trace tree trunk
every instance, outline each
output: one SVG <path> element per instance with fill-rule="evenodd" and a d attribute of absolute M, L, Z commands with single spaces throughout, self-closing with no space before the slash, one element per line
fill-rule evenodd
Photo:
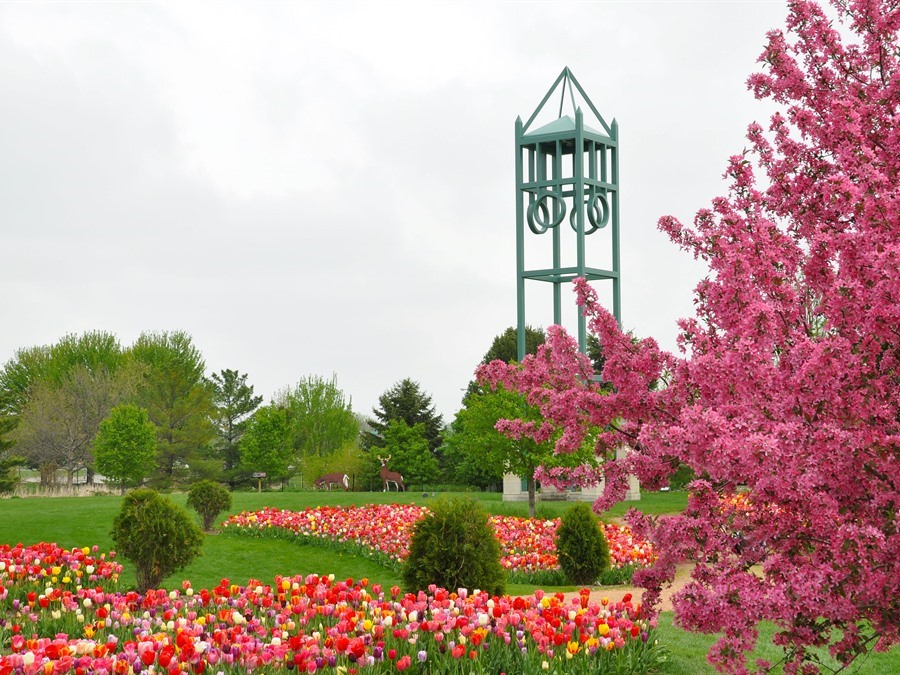
<path fill-rule="evenodd" d="M 528 479 L 528 494 L 529 516 L 531 518 L 535 518 L 535 506 L 536 496 L 535 481 L 532 474 Z"/>

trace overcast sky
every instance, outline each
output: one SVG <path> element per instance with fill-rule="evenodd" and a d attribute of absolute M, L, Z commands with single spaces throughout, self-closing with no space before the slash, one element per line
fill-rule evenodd
<path fill-rule="evenodd" d="M 784 25 L 785 2 L 724 2 L 178 3 L 12 3 L 0 9 L 0 363 L 23 347 L 53 343 L 67 333 L 106 329 L 128 346 L 143 330 L 186 330 L 205 356 L 208 370 L 239 369 L 265 398 L 306 375 L 335 375 L 357 411 L 369 414 L 379 395 L 404 376 L 419 381 L 449 423 L 473 370 L 496 334 L 515 323 L 514 121 L 529 116 L 563 68 L 569 66 L 606 120 L 618 119 L 621 137 L 623 325 L 674 350 L 677 318 L 692 314 L 692 289 L 706 271 L 656 230 L 656 220 L 667 213 L 688 220 L 726 187 L 721 178 L 728 156 L 744 149 L 747 123 L 767 119 L 771 109 L 754 101 L 744 84 L 763 48 L 766 31 Z M 549 300 L 529 285 L 529 322 L 546 327 L 552 316 Z"/>

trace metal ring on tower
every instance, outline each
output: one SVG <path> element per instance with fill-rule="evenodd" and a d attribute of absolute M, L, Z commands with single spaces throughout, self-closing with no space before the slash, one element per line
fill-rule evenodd
<path fill-rule="evenodd" d="M 589 223 L 589 225 L 585 230 L 585 235 L 589 235 L 596 231 L 605 227 L 609 223 L 610 211 L 609 204 L 605 194 L 598 192 L 588 197 L 585 203 L 587 207 L 586 212 Z M 576 218 L 577 210 L 573 209 L 570 218 L 570 225 L 573 230 L 577 232 Z"/>
<path fill-rule="evenodd" d="M 547 231 L 548 229 L 557 227 L 562 221 L 565 216 L 566 208 L 565 202 L 557 194 L 547 191 L 542 191 L 537 193 L 536 197 L 533 201 L 529 203 L 527 211 L 527 219 L 529 227 L 534 234 L 541 234 Z M 553 203 L 553 210 L 554 216 L 552 221 L 550 217 L 550 210 L 546 202 L 549 198 Z"/>

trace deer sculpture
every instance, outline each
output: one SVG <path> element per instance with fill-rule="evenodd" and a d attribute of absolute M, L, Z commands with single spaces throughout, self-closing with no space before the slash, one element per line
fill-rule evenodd
<path fill-rule="evenodd" d="M 314 486 L 318 489 L 326 489 L 331 490 L 333 486 L 343 487 L 344 491 L 349 491 L 350 487 L 349 478 L 347 474 L 339 472 L 322 475 L 314 481 Z"/>
<path fill-rule="evenodd" d="M 383 491 L 390 491 L 390 484 L 393 483 L 397 491 L 407 491 L 401 474 L 391 471 L 387 467 L 387 462 L 391 459 L 391 455 L 388 455 L 387 458 L 377 457 L 381 463 L 380 475 L 383 482 Z"/>

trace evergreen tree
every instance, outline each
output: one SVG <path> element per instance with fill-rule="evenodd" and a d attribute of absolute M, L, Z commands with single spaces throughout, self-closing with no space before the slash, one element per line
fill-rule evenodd
<path fill-rule="evenodd" d="M 0 493 L 8 493 L 14 491 L 15 487 L 18 482 L 18 477 L 15 471 L 16 467 L 23 465 L 25 462 L 24 458 L 13 455 L 10 451 L 15 444 L 15 442 L 8 438 L 8 434 L 12 431 L 16 424 L 15 418 L 0 416 Z"/>
<path fill-rule="evenodd" d="M 213 402 L 217 409 L 215 422 L 218 439 L 217 450 L 224 463 L 224 470 L 229 471 L 235 469 L 240 461 L 238 445 L 247 425 L 249 418 L 262 402 L 263 396 L 255 396 L 253 386 L 247 384 L 247 374 L 240 374 L 234 370 L 226 369 L 211 375 L 211 380 L 213 387 Z"/>
<path fill-rule="evenodd" d="M 423 391 L 419 383 L 407 378 L 395 384 L 379 397 L 379 406 L 373 409 L 374 418 L 368 418 L 369 431 L 362 433 L 362 447 L 367 450 L 384 447 L 384 436 L 391 421 L 402 421 L 411 427 L 422 423 L 431 452 L 435 452 L 441 445 L 441 435 L 443 424 L 442 416 L 437 414 L 430 395 Z"/>

